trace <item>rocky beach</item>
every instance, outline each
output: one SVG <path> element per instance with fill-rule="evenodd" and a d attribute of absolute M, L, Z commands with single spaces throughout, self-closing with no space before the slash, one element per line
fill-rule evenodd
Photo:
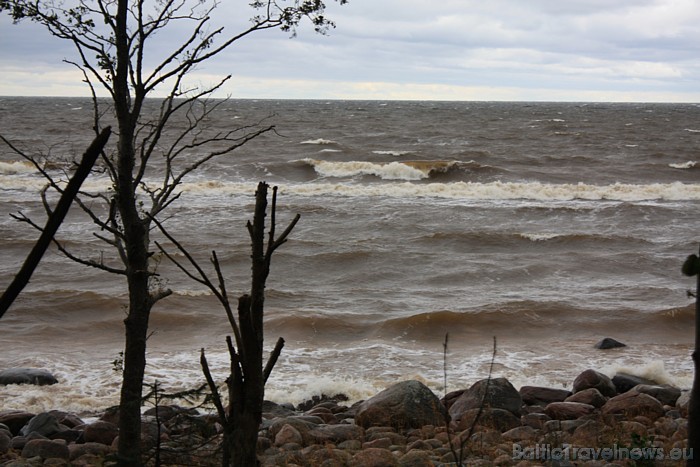
<path fill-rule="evenodd" d="M 537 386 L 523 386 L 517 389 L 504 377 L 485 378 L 466 388 L 451 392 L 440 398 L 419 380 L 409 380 L 398 382 L 366 400 L 349 405 L 343 395 L 321 396 L 297 405 L 266 402 L 258 442 L 259 459 L 262 466 L 398 466 L 405 467 L 462 465 L 483 466 L 589 465 L 593 466 L 684 465 L 690 453 L 687 448 L 687 416 L 689 393 L 673 386 L 626 374 L 606 375 L 593 368 L 579 374 L 571 384 L 571 390 Z M 118 411 L 114 407 L 88 419 L 58 410 L 37 413 L 15 410 L 0 410 L 0 466 L 7 467 L 44 465 L 59 466 L 106 466 L 115 464 Z M 164 404 L 145 410 L 143 421 L 143 442 L 149 457 L 147 465 L 190 466 L 220 465 L 220 427 L 214 410 Z M 37 372 L 33 383 L 51 384 L 51 380 L 42 372 Z M 20 378 L 16 371 L 11 377 Z"/>

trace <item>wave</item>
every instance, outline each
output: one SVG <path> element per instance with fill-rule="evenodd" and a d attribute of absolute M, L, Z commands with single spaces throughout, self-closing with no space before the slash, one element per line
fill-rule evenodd
<path fill-rule="evenodd" d="M 381 155 L 387 155 L 397 157 L 399 157 L 411 154 L 413 153 L 410 151 L 406 151 L 384 150 L 376 150 L 371 152 L 374 154 Z"/>
<path fill-rule="evenodd" d="M 673 163 L 669 164 L 669 167 L 677 169 L 691 169 L 697 166 L 697 162 L 695 161 L 686 161 L 688 162 L 680 163 Z"/>
<path fill-rule="evenodd" d="M 334 141 L 321 138 L 317 138 L 319 139 L 308 140 L 304 140 L 298 144 L 319 145 L 333 145 L 338 143 Z"/>
<path fill-rule="evenodd" d="M 13 161 L 11 162 L 0 162 L 0 174 L 5 175 L 30 174 L 36 172 L 34 165 L 29 162 L 25 161 Z"/>
<path fill-rule="evenodd" d="M 437 173 L 444 173 L 459 164 L 455 161 L 412 161 L 390 162 L 386 163 L 380 162 L 357 161 L 337 162 L 325 161 L 307 158 L 301 161 L 313 167 L 318 174 L 324 177 L 344 178 L 362 175 L 373 175 L 385 180 L 401 180 L 412 181 L 426 179 Z"/>
<path fill-rule="evenodd" d="M 321 315 L 276 317 L 266 320 L 266 327 L 271 330 L 284 332 L 290 334 L 314 335 L 345 340 L 361 338 L 403 339 L 423 341 L 440 341 L 448 331 L 451 336 L 466 338 L 470 336 L 496 335 L 515 337 L 529 337 L 556 334 L 563 337 L 568 335 L 580 337 L 581 332 L 589 332 L 603 336 L 614 326 L 617 333 L 631 336 L 664 330 L 670 339 L 684 332 L 694 321 L 694 305 L 647 312 L 632 309 L 608 310 L 599 311 L 573 307 L 562 303 L 550 302 L 516 301 L 493 305 L 476 310 L 465 311 L 437 310 L 404 317 L 381 319 L 350 314 L 338 316 Z"/>

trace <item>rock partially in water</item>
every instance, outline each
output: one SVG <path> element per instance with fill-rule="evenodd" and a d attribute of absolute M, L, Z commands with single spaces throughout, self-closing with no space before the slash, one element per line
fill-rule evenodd
<path fill-rule="evenodd" d="M 14 368 L 0 371 L 0 385 L 19 384 L 48 385 L 52 385 L 58 383 L 57 379 L 49 372 L 41 369 L 23 368 Z"/>

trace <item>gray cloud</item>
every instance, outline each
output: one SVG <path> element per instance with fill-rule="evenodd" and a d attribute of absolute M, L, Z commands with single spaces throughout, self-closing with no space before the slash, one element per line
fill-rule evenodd
<path fill-rule="evenodd" d="M 494 90 L 494 99 L 503 95 L 526 99 L 546 99 L 548 88 L 553 99 L 600 99 L 677 100 L 700 100 L 700 61 L 696 53 L 700 37 L 700 10 L 694 0 L 528 0 L 492 0 L 488 2 L 445 0 L 437 3 L 424 0 L 352 0 L 345 7 L 328 0 L 328 14 L 338 25 L 327 37 L 314 34 L 310 27 L 302 27 L 294 40 L 280 31 L 268 31 L 246 38 L 229 51 L 198 69 L 202 80 L 233 73 L 232 94 L 253 88 L 267 95 L 242 97 L 278 97 L 283 90 L 262 91 L 266 82 L 278 87 L 286 81 L 290 97 L 309 92 L 308 97 L 328 98 L 346 95 L 354 98 L 363 87 L 392 92 L 400 89 L 402 97 L 426 89 L 450 90 L 446 95 L 469 96 L 469 89 Z M 3 68 L 36 67 L 49 74 L 51 67 L 60 67 L 60 58 L 74 54 L 66 44 L 60 45 L 24 24 L 10 28 L 4 17 L 0 21 L 3 36 L 0 46 L 0 64 Z M 251 11 L 242 0 L 221 5 L 213 20 L 233 31 L 244 28 Z M 174 30 L 160 36 L 154 47 L 172 46 L 183 32 Z M 427 92 L 415 98 L 431 98 Z M 509 90 L 501 95 L 494 88 Z"/>

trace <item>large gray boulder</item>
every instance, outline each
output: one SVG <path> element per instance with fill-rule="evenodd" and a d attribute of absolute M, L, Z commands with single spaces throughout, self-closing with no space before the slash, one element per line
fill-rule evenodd
<path fill-rule="evenodd" d="M 446 417 L 446 410 L 438 398 L 429 388 L 419 381 L 411 380 L 397 383 L 358 405 L 355 419 L 357 424 L 364 428 L 375 426 L 390 426 L 396 429 L 418 428 L 428 425 L 441 425 L 445 423 Z"/>
<path fill-rule="evenodd" d="M 573 394 L 591 388 L 596 388 L 604 397 L 613 397 L 618 394 L 616 387 L 608 376 L 596 371 L 592 369 L 587 369 L 577 376 L 573 383 Z"/>
<path fill-rule="evenodd" d="M 58 381 L 51 373 L 45 370 L 28 368 L 14 368 L 0 371 L 0 385 L 19 384 L 50 385 L 56 384 Z"/>
<path fill-rule="evenodd" d="M 506 410 L 519 417 L 523 403 L 521 395 L 506 378 L 494 378 L 481 380 L 477 382 L 468 389 L 451 405 L 449 412 L 450 416 L 455 420 L 459 420 L 465 412 L 482 407 L 486 408 Z"/>

